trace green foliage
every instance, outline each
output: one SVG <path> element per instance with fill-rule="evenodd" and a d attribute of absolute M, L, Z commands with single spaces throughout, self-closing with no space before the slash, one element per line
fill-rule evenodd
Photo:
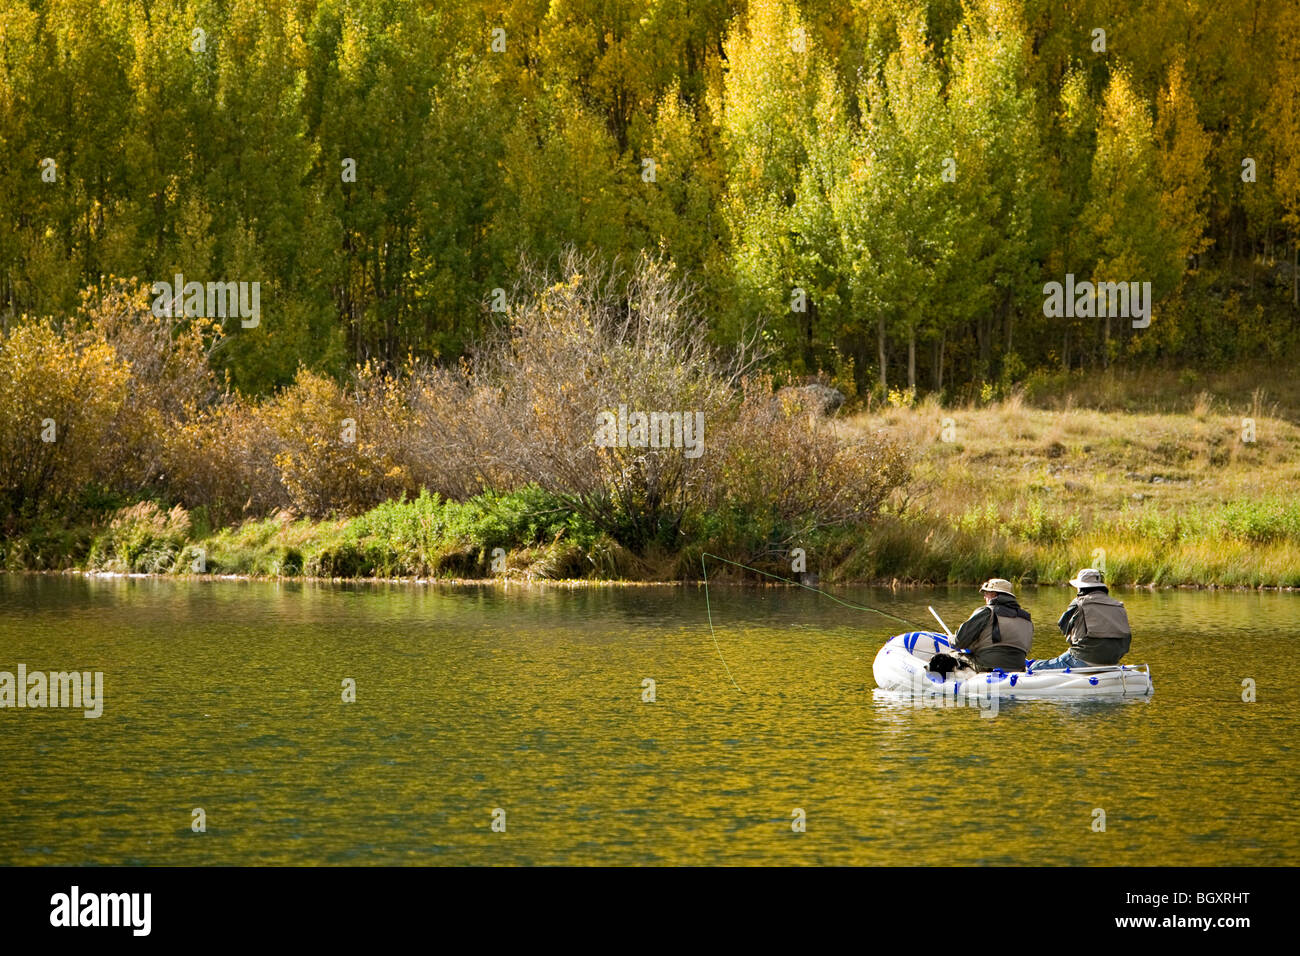
<path fill-rule="evenodd" d="M 412 358 L 454 361 L 488 330 L 483 305 L 495 288 L 510 288 L 520 258 L 547 261 L 568 246 L 607 262 L 654 250 L 697 281 L 715 339 L 728 344 L 757 317 L 766 318 L 771 371 L 795 379 L 825 371 L 864 395 L 872 382 L 976 394 L 980 385 L 1048 369 L 1161 358 L 1208 363 L 1203 325 L 1217 322 L 1222 348 L 1295 347 L 1300 245 L 1300 75 L 1295 4 L 1229 0 L 1205 6 L 999 0 L 832 3 L 826 0 L 472 1 L 418 6 L 387 0 L 94 3 L 87 0 L 13 0 L 0 7 L 0 173 L 0 322 L 73 313 L 83 287 L 104 288 L 107 278 L 260 281 L 264 310 L 255 329 L 225 318 L 226 341 L 210 360 L 244 394 L 265 394 L 292 383 L 300 369 L 335 375 L 370 360 L 389 370 Z M 1044 320 L 1040 287 L 1065 275 L 1154 282 L 1158 301 L 1152 327 L 1140 332 L 1090 319 Z M 1091 49 L 1096 26 L 1107 28 L 1106 52 Z M 1243 157 L 1256 160 L 1256 181 L 1242 182 Z M 1236 310 L 1221 315 L 1228 294 L 1244 296 Z M 808 296 L 803 310 L 791 308 L 796 286 Z M 491 47 L 496 26 L 505 30 L 503 51 Z"/>
<path fill-rule="evenodd" d="M 1128 509 L 1116 525 L 1133 536 L 1170 544 L 1185 542 L 1243 541 L 1259 544 L 1283 541 L 1300 544 L 1300 503 L 1275 497 L 1262 497 L 1257 499 L 1232 501 L 1213 509 L 1162 512 L 1149 509 Z"/>
<path fill-rule="evenodd" d="M 185 574 L 197 546 L 203 546 L 209 572 L 280 576 L 362 577 L 431 576 L 489 577 L 500 570 L 493 567 L 493 550 L 498 548 L 514 557 L 529 555 L 532 564 L 552 562 L 550 569 L 531 569 L 538 577 L 581 576 L 594 570 L 593 562 L 583 562 L 581 551 L 602 552 L 609 550 L 589 524 L 554 497 L 531 485 L 509 494 L 484 494 L 463 502 L 446 501 L 425 491 L 412 500 L 390 500 L 348 520 L 314 522 L 295 519 L 282 513 L 260 521 L 251 521 L 186 547 L 174 569 Z"/>
<path fill-rule="evenodd" d="M 497 547 L 509 550 L 547 542 L 566 535 L 576 543 L 588 543 L 595 538 L 593 526 L 565 506 L 560 499 L 530 485 L 508 494 L 486 493 L 462 503 L 444 500 L 425 491 L 413 500 L 388 501 L 346 522 L 345 539 L 356 544 L 370 539 L 383 543 L 397 554 L 420 555 L 425 561 L 450 548 L 467 547 L 486 553 Z"/>
<path fill-rule="evenodd" d="M 1051 513 L 1041 500 L 1031 499 L 1022 510 L 1018 504 L 1009 515 L 1002 515 L 990 500 L 981 508 L 972 508 L 963 513 L 953 524 L 956 529 L 974 537 L 990 537 L 996 535 L 1041 544 L 1065 543 L 1078 536 L 1082 529 L 1082 522 L 1077 514 L 1064 515 Z"/>
<path fill-rule="evenodd" d="M 164 573 L 174 568 L 178 557 L 190 534 L 192 525 L 188 513 L 178 505 L 167 511 L 151 501 L 145 501 L 120 510 L 112 518 L 107 529 L 94 540 L 87 562 L 89 568 L 122 573 Z"/>

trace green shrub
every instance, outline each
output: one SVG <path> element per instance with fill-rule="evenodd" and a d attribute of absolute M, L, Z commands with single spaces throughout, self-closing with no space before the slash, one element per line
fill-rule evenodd
<path fill-rule="evenodd" d="M 173 568 L 189 536 L 191 525 L 188 513 L 179 504 L 166 512 L 153 501 L 144 501 L 117 512 L 104 532 L 94 540 L 88 560 L 90 568 L 123 573 L 163 573 Z"/>

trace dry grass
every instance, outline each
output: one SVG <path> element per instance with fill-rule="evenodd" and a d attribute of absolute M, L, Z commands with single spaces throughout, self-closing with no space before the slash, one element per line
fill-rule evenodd
<path fill-rule="evenodd" d="M 1274 376 L 1257 361 L 1209 371 L 1186 369 L 1112 369 L 1105 372 L 1032 374 L 1025 387 L 1027 399 L 1037 407 L 1058 412 L 1075 405 L 1099 410 L 1135 413 L 1252 414 L 1300 423 L 1300 376 L 1289 374 L 1280 364 Z"/>
<path fill-rule="evenodd" d="M 1009 563 L 1008 575 L 1059 582 L 1077 567 L 1105 560 L 1112 581 L 1145 584 L 1300 585 L 1300 505 L 1292 500 L 1300 479 L 1300 427 L 1266 411 L 1259 392 L 1239 407 L 1202 393 L 1184 413 L 1103 411 L 1066 402 L 1059 408 L 1032 407 L 1020 397 L 988 406 L 945 409 L 932 401 L 847 419 L 839 426 L 850 434 L 885 432 L 901 441 L 914 455 L 913 481 L 892 496 L 889 519 L 875 531 L 878 552 L 887 544 L 901 550 L 888 569 L 877 558 L 857 553 L 844 566 L 848 575 L 965 579 L 962 569 Z M 1244 418 L 1254 418 L 1255 442 L 1243 441 Z M 949 441 L 943 441 L 944 419 L 950 420 Z"/>

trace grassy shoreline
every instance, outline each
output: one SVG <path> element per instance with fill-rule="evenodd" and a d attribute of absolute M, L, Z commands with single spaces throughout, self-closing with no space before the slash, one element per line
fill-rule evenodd
<path fill-rule="evenodd" d="M 539 588 L 556 587 L 570 590 L 594 588 L 704 588 L 704 580 L 645 580 L 578 578 L 537 578 L 502 576 L 489 578 L 344 577 L 280 576 L 237 574 L 167 574 L 140 572 L 118 572 L 76 569 L 54 570 L 0 570 L 0 575 L 54 577 L 70 576 L 107 580 L 180 580 L 196 582 L 340 584 L 368 584 L 429 585 L 458 587 L 508 588 L 512 587 Z M 743 578 L 716 579 L 710 576 L 708 587 L 747 589 L 832 589 L 846 587 L 873 587 L 899 591 L 922 590 L 940 587 L 973 587 L 977 585 L 967 582 L 935 582 L 888 580 L 840 580 L 810 585 Z M 1111 589 L 1118 593 L 1129 591 L 1166 591 L 1170 590 L 1283 592 L 1300 591 L 1300 585 L 1228 585 L 1212 584 L 1114 584 Z M 1073 590 L 1067 582 L 1035 582 L 1031 587 Z"/>
<path fill-rule="evenodd" d="M 974 585 L 993 575 L 1026 584 L 1063 584 L 1078 567 L 1104 565 L 1110 582 L 1123 587 L 1183 587 L 1290 590 L 1300 582 L 1300 428 L 1256 397 L 1237 409 L 1202 395 L 1183 411 L 1108 411 L 1075 407 L 1069 397 L 1052 409 L 1031 407 L 1017 397 L 981 406 L 945 408 L 932 401 L 878 409 L 834 421 L 846 438 L 884 434 L 908 448 L 912 457 L 912 474 L 867 526 L 826 528 L 757 556 L 708 525 L 689 529 L 676 548 L 662 547 L 634 553 L 588 525 L 535 488 L 455 502 L 431 496 L 388 502 L 355 517 L 312 520 L 284 511 L 229 527 L 210 527 L 204 513 L 141 503 L 72 528 L 46 524 L 0 542 L 0 569 L 267 580 L 356 581 L 429 581 L 482 584 L 679 584 L 700 580 L 700 554 L 707 551 L 792 579 L 790 549 L 804 547 L 808 570 L 824 585 Z M 758 581 L 758 577 L 721 564 L 709 570 L 710 582 Z M 1243 441 L 1243 418 L 1254 419 L 1254 442 Z"/>
<path fill-rule="evenodd" d="M 886 569 L 926 580 L 974 583 L 991 574 L 1032 583 L 1065 582 L 1078 567 L 1104 565 L 1109 580 L 1124 585 L 1182 585 L 1286 588 L 1300 586 L 1300 429 L 1257 394 L 1234 405 L 1201 393 L 1182 410 L 1112 411 L 1075 407 L 1069 396 L 1054 409 L 1031 407 L 1017 398 L 980 407 L 946 409 L 930 402 L 857 416 L 841 423 L 846 430 L 885 433 L 916 449 L 910 481 L 897 491 L 856 558 L 843 569 L 851 576 L 881 577 Z"/>

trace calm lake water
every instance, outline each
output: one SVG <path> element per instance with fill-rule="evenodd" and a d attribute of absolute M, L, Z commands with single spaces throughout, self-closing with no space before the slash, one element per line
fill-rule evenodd
<path fill-rule="evenodd" d="M 1136 632 L 1128 662 L 1152 665 L 1155 697 L 1130 702 L 1005 702 L 992 720 L 975 708 L 916 708 L 875 694 L 870 662 L 886 637 L 909 628 L 804 591 L 710 588 L 717 639 L 739 690 L 729 681 L 709 633 L 702 588 L 569 589 L 177 581 L 0 575 L 0 671 L 102 670 L 105 712 L 96 720 L 70 710 L 0 709 L 0 864 L 1208 864 L 1300 864 L 1296 803 L 1300 691 L 1279 659 L 1300 627 L 1300 594 L 1123 591 Z M 927 626 L 929 603 L 954 627 L 979 601 L 973 589 L 910 591 L 858 588 L 833 592 Z M 1020 596 L 1039 624 L 1038 657 L 1064 650 L 1053 623 L 1071 592 L 1040 588 Z M 356 703 L 341 701 L 344 678 L 356 680 Z M 193 809 L 205 810 L 207 831 L 192 832 Z M 795 807 L 806 813 L 806 833 L 791 830 Z M 1256 702 L 1241 700 L 1246 677 L 1256 681 Z M 655 702 L 642 702 L 645 678 L 655 680 Z M 490 827 L 497 808 L 505 810 L 505 833 Z M 1097 808 L 1105 811 L 1105 832 L 1093 831 Z"/>

